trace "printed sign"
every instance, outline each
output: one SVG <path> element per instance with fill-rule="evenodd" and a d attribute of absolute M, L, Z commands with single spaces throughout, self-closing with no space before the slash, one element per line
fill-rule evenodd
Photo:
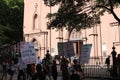
<path fill-rule="evenodd" d="M 65 56 L 67 58 L 71 57 L 75 55 L 73 47 L 72 42 L 68 41 L 70 42 L 62 42 L 58 43 L 58 54 L 61 56 Z"/>
<path fill-rule="evenodd" d="M 34 43 L 30 42 L 21 42 L 20 45 L 20 50 L 22 59 L 25 64 L 29 64 L 36 63 L 36 55 L 34 45 Z"/>
<path fill-rule="evenodd" d="M 58 53 L 60 56 L 64 56 L 64 43 L 63 42 L 59 42 L 58 45 Z"/>
<path fill-rule="evenodd" d="M 93 44 L 86 44 L 82 46 L 82 49 L 80 62 L 82 64 L 88 63 L 90 58 L 90 53 L 92 45 Z"/>
<path fill-rule="evenodd" d="M 67 58 L 74 56 L 75 56 L 75 55 L 72 43 L 70 40 L 69 42 L 65 42 L 64 45 L 64 54 L 65 52 L 64 56 Z"/>

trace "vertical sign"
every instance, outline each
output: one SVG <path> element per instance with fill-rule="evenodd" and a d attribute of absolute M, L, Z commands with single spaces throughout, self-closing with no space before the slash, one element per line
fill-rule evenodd
<path fill-rule="evenodd" d="M 71 57 L 75 55 L 72 43 L 70 40 L 69 42 L 65 42 L 64 45 L 64 54 L 65 52 L 64 56 L 67 58 Z"/>
<path fill-rule="evenodd" d="M 34 47 L 34 43 L 30 42 L 21 42 L 20 45 L 20 50 L 22 59 L 25 64 L 37 63 L 36 62 L 36 55 Z"/>
<path fill-rule="evenodd" d="M 58 45 L 58 54 L 61 56 L 65 56 L 67 58 L 71 57 L 75 55 L 73 47 L 72 42 L 68 41 L 70 42 L 66 42 L 62 43 L 64 42 L 59 42 Z"/>
<path fill-rule="evenodd" d="M 63 42 L 59 42 L 58 45 L 58 53 L 60 56 L 64 56 L 64 43 Z"/>
<path fill-rule="evenodd" d="M 91 50 L 92 44 L 86 44 L 82 46 L 82 50 L 80 62 L 82 64 L 89 63 L 90 56 L 90 52 Z"/>
<path fill-rule="evenodd" d="M 34 46 L 34 43 L 32 42 L 30 42 L 28 43 L 29 47 L 30 48 L 28 48 L 30 52 L 29 53 L 29 63 L 36 63 L 36 54 Z"/>

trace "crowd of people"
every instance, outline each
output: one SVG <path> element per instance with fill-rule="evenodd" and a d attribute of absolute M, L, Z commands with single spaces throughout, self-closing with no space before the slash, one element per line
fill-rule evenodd
<path fill-rule="evenodd" d="M 22 62 L 23 61 L 21 61 L 16 64 L 15 64 L 13 60 L 11 63 L 6 62 L 8 61 L 6 60 L 4 60 L 3 63 L 3 71 L 2 80 L 6 80 L 7 79 L 7 75 L 11 76 L 9 78 L 9 80 L 13 80 L 14 74 L 17 70 L 18 73 L 17 78 L 17 80 L 57 80 L 58 76 L 58 69 L 57 69 L 58 67 L 57 66 L 56 59 L 52 59 L 51 54 L 50 56 L 49 51 L 47 51 L 46 55 L 42 60 L 39 56 L 38 58 L 36 62 L 36 63 L 31 64 L 27 64 L 25 67 Z M 59 64 L 60 65 L 60 69 L 62 73 L 62 80 L 82 80 L 82 76 L 84 75 L 80 65 L 78 62 L 79 61 L 75 59 L 75 61 L 74 59 L 72 64 L 67 58 L 63 57 L 61 57 Z"/>

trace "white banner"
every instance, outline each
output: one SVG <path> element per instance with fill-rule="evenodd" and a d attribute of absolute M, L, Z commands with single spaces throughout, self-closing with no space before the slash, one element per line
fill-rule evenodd
<path fill-rule="evenodd" d="M 90 53 L 92 45 L 92 44 L 86 44 L 82 46 L 82 51 L 80 60 L 80 64 L 90 63 L 89 62 L 90 57 Z"/>
<path fill-rule="evenodd" d="M 29 64 L 36 63 L 36 55 L 35 51 L 34 44 L 33 42 L 21 42 L 20 45 L 20 50 L 22 59 L 25 64 Z"/>

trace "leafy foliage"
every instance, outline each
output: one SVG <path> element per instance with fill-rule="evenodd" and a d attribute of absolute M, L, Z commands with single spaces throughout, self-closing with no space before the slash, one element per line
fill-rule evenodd
<path fill-rule="evenodd" d="M 0 45 L 5 44 L 11 44 L 15 42 L 21 41 L 23 37 L 23 30 L 22 26 L 23 22 L 23 0 L 0 0 L 0 8 L 1 6 L 0 13 Z"/>
<path fill-rule="evenodd" d="M 50 19 L 50 22 L 47 23 L 48 27 L 48 28 L 52 28 L 50 27 L 59 29 L 65 27 L 66 27 L 67 30 L 71 32 L 74 28 L 75 29 L 78 31 L 82 29 L 93 27 L 95 24 L 100 23 L 99 18 L 99 17 L 94 15 L 92 11 L 91 12 L 87 12 L 86 6 L 88 5 L 89 0 L 84 1 L 86 0 L 44 0 L 45 4 L 50 7 L 55 6 L 53 5 L 58 5 L 58 2 L 60 6 L 57 12 L 55 13 L 50 13 L 46 16 Z M 49 2 L 50 1 L 52 2 Z M 93 15 L 95 16 L 92 16 Z"/>
<path fill-rule="evenodd" d="M 59 5 L 60 6 L 57 12 L 55 13 L 48 13 L 47 18 L 51 19 L 50 20 L 47 24 L 49 29 L 50 28 L 57 28 L 57 29 L 65 27 L 69 30 L 67 31 L 72 31 L 74 29 L 78 30 L 78 31 L 82 29 L 93 27 L 95 25 L 100 23 L 100 16 L 105 14 L 103 13 L 106 11 L 107 11 L 112 14 L 115 19 L 120 23 L 120 20 L 116 14 L 115 15 L 114 9 L 119 7 L 120 1 L 120 0 L 44 0 L 45 5 L 51 7 L 55 5 Z"/>

